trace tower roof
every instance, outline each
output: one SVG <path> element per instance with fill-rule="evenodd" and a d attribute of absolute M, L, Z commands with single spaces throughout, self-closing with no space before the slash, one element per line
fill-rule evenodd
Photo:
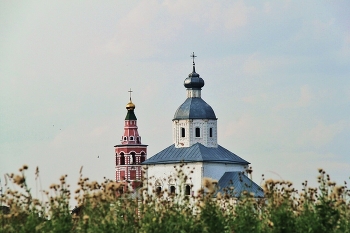
<path fill-rule="evenodd" d="M 128 110 L 127 114 L 125 118 L 125 120 L 137 120 L 136 116 L 133 109 L 132 110 Z"/>
<path fill-rule="evenodd" d="M 210 105 L 209 105 L 201 98 L 187 98 L 183 104 L 179 107 L 175 113 L 174 118 L 173 120 L 188 119 L 217 119 L 215 114 L 213 110 Z"/>
<path fill-rule="evenodd" d="M 193 59 L 193 70 L 184 81 L 184 86 L 189 89 L 197 89 L 201 90 L 201 89 L 204 85 L 204 81 L 200 76 L 195 70 L 195 65 L 194 58 L 198 56 L 196 56 L 194 55 L 194 51 L 193 54 L 191 56 Z"/>
<path fill-rule="evenodd" d="M 130 98 L 130 102 L 126 105 L 126 109 L 129 110 L 134 110 L 136 106 L 135 105 L 131 100 Z"/>
<path fill-rule="evenodd" d="M 130 97 L 130 102 L 126 105 L 126 109 L 128 110 L 127 114 L 125 118 L 125 120 L 137 120 L 136 116 L 134 112 L 135 106 L 136 105 L 132 103 L 131 99 Z"/>
<path fill-rule="evenodd" d="M 196 57 L 193 52 L 191 56 L 193 59 L 193 70 L 184 81 L 184 85 L 189 93 L 195 93 L 194 95 L 190 94 L 183 104 L 179 107 L 175 113 L 173 120 L 190 119 L 217 119 L 215 114 L 211 106 L 206 103 L 201 97 L 201 89 L 204 85 L 204 80 L 200 76 L 195 70 L 195 65 L 194 58 Z"/>
<path fill-rule="evenodd" d="M 128 104 L 126 106 L 126 110 L 127 108 L 128 112 L 125 118 L 125 120 L 137 120 L 136 116 L 134 112 L 134 110 L 136 107 L 134 103 L 133 103 L 131 99 L 131 94 L 132 92 L 131 87 L 129 91 L 128 91 L 130 94 L 130 100 Z"/>

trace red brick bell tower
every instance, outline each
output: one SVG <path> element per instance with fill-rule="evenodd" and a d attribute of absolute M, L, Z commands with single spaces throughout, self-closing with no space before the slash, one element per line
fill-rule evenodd
<path fill-rule="evenodd" d="M 134 112 L 135 106 L 131 100 L 131 89 L 130 92 L 130 102 L 126 105 L 127 113 L 124 123 L 124 133 L 121 137 L 121 143 L 115 146 L 115 160 L 116 182 L 127 181 L 133 188 L 137 187 L 142 179 L 142 172 L 141 163 L 146 160 L 147 156 L 147 145 L 141 144 L 141 138 L 138 132 L 137 121 L 136 116 Z"/>

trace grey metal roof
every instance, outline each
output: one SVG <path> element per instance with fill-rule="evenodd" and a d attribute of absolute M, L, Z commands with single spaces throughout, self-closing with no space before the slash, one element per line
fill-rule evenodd
<path fill-rule="evenodd" d="M 187 98 L 183 104 L 179 107 L 175 113 L 174 118 L 173 120 L 188 119 L 217 119 L 215 114 L 213 110 L 210 105 L 207 104 L 202 98 L 198 97 L 194 97 L 192 98 Z"/>
<path fill-rule="evenodd" d="M 245 165 L 249 164 L 249 163 L 235 154 L 224 148 L 219 145 L 215 148 L 206 147 L 200 143 L 196 143 L 190 147 L 182 148 L 176 148 L 174 144 L 168 147 L 162 151 L 156 154 L 145 161 L 142 164 L 148 165 L 153 164 L 167 164 L 171 163 L 192 162 L 204 162 L 221 163 L 240 164 Z"/>
<path fill-rule="evenodd" d="M 187 88 L 194 89 L 198 89 L 200 90 L 204 85 L 205 84 L 203 79 L 196 73 L 192 73 L 188 75 L 190 76 L 184 80 L 184 86 Z"/>
<path fill-rule="evenodd" d="M 238 197 L 240 196 L 242 192 L 246 191 L 249 193 L 254 193 L 254 197 L 264 197 L 264 193 L 262 188 L 254 182 L 241 172 L 225 172 L 218 182 L 218 186 L 219 188 L 216 194 L 216 196 L 219 191 L 221 194 L 227 194 L 233 197 Z"/>

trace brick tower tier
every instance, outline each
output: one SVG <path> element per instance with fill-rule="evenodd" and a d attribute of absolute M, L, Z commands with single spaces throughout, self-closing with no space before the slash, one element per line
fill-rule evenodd
<path fill-rule="evenodd" d="M 147 159 L 147 145 L 141 144 L 141 138 L 138 132 L 137 119 L 134 112 L 135 106 L 132 102 L 130 96 L 130 102 L 126 105 L 127 113 L 126 118 L 125 116 L 124 133 L 121 139 L 121 143 L 115 146 L 115 161 L 116 181 L 119 182 L 125 181 L 131 184 L 133 189 L 139 184 L 142 179 L 142 170 L 141 163 Z"/>

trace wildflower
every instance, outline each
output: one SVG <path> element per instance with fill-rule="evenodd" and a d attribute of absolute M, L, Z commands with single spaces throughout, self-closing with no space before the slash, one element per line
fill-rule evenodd
<path fill-rule="evenodd" d="M 344 187 L 342 186 L 339 186 L 335 187 L 335 192 L 338 196 L 342 194 L 344 190 Z"/>
<path fill-rule="evenodd" d="M 272 221 L 268 220 L 268 226 L 272 228 L 274 225 Z"/>
<path fill-rule="evenodd" d="M 6 187 L 7 185 L 7 176 L 10 176 L 8 174 L 4 174 L 5 184 Z"/>
<path fill-rule="evenodd" d="M 84 215 L 83 220 L 85 225 L 88 221 L 89 219 L 89 216 L 88 215 Z"/>
<path fill-rule="evenodd" d="M 107 190 L 111 190 L 112 191 L 117 190 L 120 186 L 122 184 L 114 182 L 111 182 L 107 184 Z"/>
<path fill-rule="evenodd" d="M 217 195 L 217 200 L 221 200 L 222 197 L 221 192 L 218 192 Z"/>
<path fill-rule="evenodd" d="M 37 165 L 35 173 L 35 178 L 36 180 L 39 176 L 39 169 Z"/>
<path fill-rule="evenodd" d="M 337 184 L 334 182 L 328 181 L 327 184 L 329 186 L 335 186 Z"/>
<path fill-rule="evenodd" d="M 343 199 L 339 199 L 341 200 L 338 200 L 335 204 L 336 207 L 346 204 L 346 203 Z"/>
<path fill-rule="evenodd" d="M 40 205 L 40 201 L 37 199 L 33 199 L 33 203 L 34 205 L 38 205 L 39 206 Z"/>
<path fill-rule="evenodd" d="M 210 178 L 203 178 L 202 182 L 203 186 L 207 188 L 210 193 L 214 192 L 215 190 L 215 186 L 217 183 L 217 181 Z"/>
<path fill-rule="evenodd" d="M 25 182 L 25 178 L 23 176 L 15 175 L 15 177 L 13 179 L 14 183 L 18 184 L 19 185 L 23 184 Z"/>

